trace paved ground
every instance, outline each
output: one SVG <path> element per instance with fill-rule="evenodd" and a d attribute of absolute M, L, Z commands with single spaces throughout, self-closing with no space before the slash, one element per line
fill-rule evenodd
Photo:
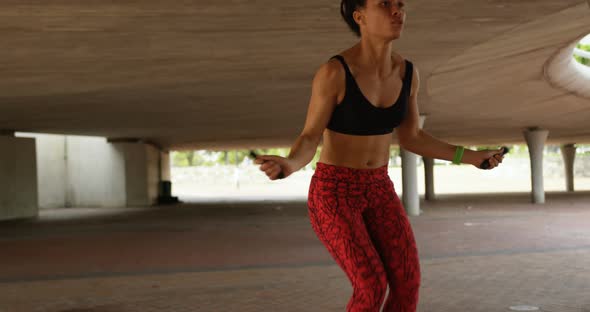
<path fill-rule="evenodd" d="M 147 209 L 76 209 L 43 211 L 38 220 L 0 223 L 0 312 L 43 311 L 50 312 L 209 311 L 343 311 L 351 291 L 348 281 L 316 238 L 307 220 L 306 202 L 205 203 Z M 572 194 L 547 194 L 547 204 L 539 206 L 529 204 L 529 194 L 507 194 L 456 196 L 442 196 L 435 203 L 423 203 L 423 216 L 411 218 L 421 257 L 422 277 L 419 312 L 510 311 L 509 306 L 528 305 L 539 307 L 539 311 L 566 312 L 590 312 L 590 192 Z"/>

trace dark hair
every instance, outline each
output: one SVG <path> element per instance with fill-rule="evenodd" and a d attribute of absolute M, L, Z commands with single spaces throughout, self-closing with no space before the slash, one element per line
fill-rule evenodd
<path fill-rule="evenodd" d="M 360 26 L 356 22 L 353 17 L 353 12 L 358 8 L 366 7 L 366 0 L 341 0 L 340 11 L 341 11 L 341 15 L 344 20 L 352 31 L 359 37 L 361 36 L 360 30 Z"/>

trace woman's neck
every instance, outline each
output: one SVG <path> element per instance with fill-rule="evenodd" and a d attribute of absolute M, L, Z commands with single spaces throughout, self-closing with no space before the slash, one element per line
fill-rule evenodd
<path fill-rule="evenodd" d="M 363 38 L 355 47 L 356 60 L 359 66 L 362 66 L 363 70 L 371 71 L 376 74 L 380 78 L 388 77 L 391 73 L 393 68 L 392 54 L 393 50 L 391 41 L 387 42 L 368 39 Z"/>

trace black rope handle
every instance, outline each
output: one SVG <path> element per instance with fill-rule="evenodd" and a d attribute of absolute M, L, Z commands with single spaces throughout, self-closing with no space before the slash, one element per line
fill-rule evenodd
<path fill-rule="evenodd" d="M 250 150 L 249 154 L 252 159 L 256 159 L 258 155 L 252 150 Z M 285 178 L 284 172 L 281 170 L 276 178 L 281 179 Z M 265 160 L 263 160 L 263 163 L 267 161 Z"/>
<path fill-rule="evenodd" d="M 486 159 L 485 162 L 484 160 L 480 166 L 480 168 L 484 169 L 488 169 L 490 165 L 489 160 L 490 159 Z M 509 148 L 505 146 L 502 147 L 503 150 L 501 154 L 502 155 L 504 155 L 508 153 L 509 152 Z M 498 155 L 497 153 L 496 155 Z"/>

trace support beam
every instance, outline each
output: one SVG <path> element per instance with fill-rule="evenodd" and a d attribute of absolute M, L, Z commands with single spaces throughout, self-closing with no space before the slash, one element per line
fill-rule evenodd
<path fill-rule="evenodd" d="M 3 136 L 14 137 L 15 133 L 15 131 L 14 130 L 4 129 L 0 129 L 0 136 Z"/>
<path fill-rule="evenodd" d="M 536 204 L 541 204 L 545 203 L 545 196 L 543 178 L 543 157 L 544 145 L 550 131 L 535 127 L 525 130 L 524 133 L 525 139 L 527 143 L 530 156 L 531 166 L 532 202 Z"/>
<path fill-rule="evenodd" d="M 562 158 L 563 156 L 564 164 L 566 183 L 566 189 L 569 193 L 574 191 L 574 164 L 576 152 L 576 148 L 574 144 L 565 144 L 561 146 Z"/>

